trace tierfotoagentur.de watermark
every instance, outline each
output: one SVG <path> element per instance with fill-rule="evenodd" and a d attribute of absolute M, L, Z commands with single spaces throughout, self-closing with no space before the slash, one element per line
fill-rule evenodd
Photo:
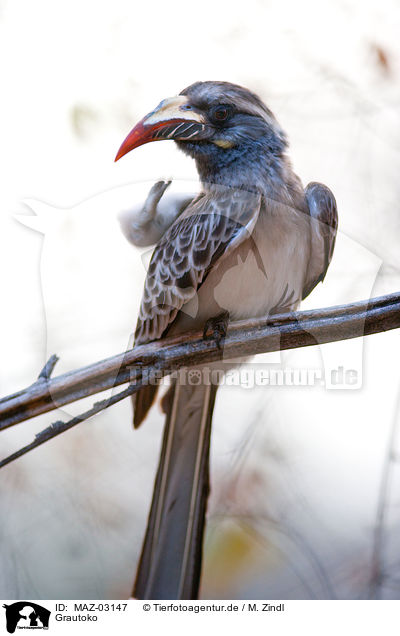
<path fill-rule="evenodd" d="M 179 378 L 179 383 L 194 386 L 202 384 L 207 385 L 213 384 L 220 386 L 236 386 L 247 389 L 261 386 L 308 387 L 324 387 L 328 389 L 349 388 L 359 388 L 360 384 L 359 372 L 355 369 L 350 369 L 340 366 L 326 370 L 319 368 L 300 368 L 286 367 L 282 368 L 258 367 L 244 365 L 239 368 L 224 370 L 205 366 L 193 369 L 186 368 L 173 372 L 168 376 L 163 376 L 162 371 L 152 370 L 144 370 L 141 379 L 141 383 L 150 385 L 169 384 L 171 379 Z M 132 383 L 136 382 L 136 378 L 132 376 Z"/>

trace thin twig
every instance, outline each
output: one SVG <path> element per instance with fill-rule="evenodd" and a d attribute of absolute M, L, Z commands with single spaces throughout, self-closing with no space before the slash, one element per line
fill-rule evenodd
<path fill-rule="evenodd" d="M 107 399 L 99 401 L 93 404 L 92 408 L 74 417 L 66 422 L 58 420 L 35 435 L 35 440 L 29 444 L 21 448 L 4 459 L 0 461 L 0 469 L 24 455 L 30 451 L 71 428 L 95 415 L 118 402 L 133 394 L 139 387 L 135 385 L 129 385 L 128 387 L 117 394 Z"/>
<path fill-rule="evenodd" d="M 391 482 L 393 478 L 394 462 L 396 462 L 396 456 L 394 451 L 395 443 L 397 438 L 400 421 L 399 414 L 400 394 L 396 410 L 396 414 L 393 420 L 388 440 L 387 448 L 384 457 L 377 504 L 376 519 L 373 535 L 371 562 L 371 572 L 369 584 L 368 595 L 368 599 L 379 599 L 382 591 L 381 588 L 385 575 L 384 549 L 385 539 L 385 524 L 387 521 L 389 495 Z"/>
<path fill-rule="evenodd" d="M 56 364 L 59 360 L 58 356 L 55 354 L 53 354 L 46 363 L 42 370 L 41 371 L 38 377 L 38 381 L 43 380 L 47 381 L 48 380 L 49 380 Z"/>

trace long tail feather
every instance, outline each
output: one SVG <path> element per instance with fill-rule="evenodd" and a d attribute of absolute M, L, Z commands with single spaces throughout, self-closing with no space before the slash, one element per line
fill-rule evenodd
<path fill-rule="evenodd" d="M 164 401 L 167 411 L 163 441 L 149 518 L 133 592 L 133 597 L 141 599 L 197 599 L 201 570 L 202 548 L 207 499 L 209 492 L 209 458 L 211 423 L 217 387 L 213 385 L 191 386 L 177 382 L 171 389 L 169 399 Z"/>
<path fill-rule="evenodd" d="M 142 388 L 136 393 L 132 395 L 132 403 L 134 415 L 133 422 L 135 429 L 139 427 L 142 422 L 145 418 L 155 399 L 157 393 L 158 387 L 157 385 L 147 385 Z"/>

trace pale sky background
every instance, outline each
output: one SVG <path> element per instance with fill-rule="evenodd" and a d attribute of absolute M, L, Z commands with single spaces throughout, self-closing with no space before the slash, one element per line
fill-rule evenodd
<path fill-rule="evenodd" d="M 197 80 L 221 79 L 239 83 L 259 93 L 288 133 L 293 164 L 302 181 L 321 180 L 334 191 L 339 206 L 340 232 L 334 258 L 325 282 L 305 301 L 303 308 L 330 306 L 395 291 L 400 288 L 400 168 L 399 51 L 400 9 L 396 0 L 353 2 L 345 0 L 214 2 L 191 3 L 69 2 L 2 0 L 0 6 L 1 99 L 0 104 L 0 255 L 1 269 L 0 396 L 30 385 L 51 353 L 60 355 L 56 374 L 125 350 L 134 327 L 145 271 L 141 253 L 126 242 L 115 219 L 119 211 L 140 201 L 154 180 L 172 176 L 176 190 L 195 189 L 195 165 L 170 143 L 148 144 L 114 165 L 116 150 L 135 122 L 161 101 Z M 357 340 L 265 357 L 255 362 L 293 368 L 356 369 L 359 382 L 356 388 L 291 387 L 223 388 L 218 395 L 212 445 L 212 482 L 202 595 L 207 598 L 366 598 L 379 494 L 392 433 L 392 451 L 398 452 L 398 331 Z M 1 598 L 128 598 L 149 506 L 163 419 L 156 407 L 140 431 L 131 431 L 130 404 L 126 401 L 3 469 L 0 484 L 2 526 L 0 592 Z M 391 461 L 386 495 L 383 558 L 386 575 L 379 596 L 399 599 L 399 496 L 400 468 Z M 0 446 L 2 458 L 32 438 L 35 433 L 57 419 L 84 410 L 83 402 L 4 431 Z M 14 215 L 28 215 L 23 226 Z"/>

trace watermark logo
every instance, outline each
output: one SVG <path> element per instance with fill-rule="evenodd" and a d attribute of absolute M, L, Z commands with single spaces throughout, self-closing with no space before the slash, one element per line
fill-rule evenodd
<path fill-rule="evenodd" d="M 200 368 L 193 369 L 185 368 L 172 372 L 168 377 L 163 375 L 161 371 L 151 369 L 144 369 L 141 376 L 141 382 L 147 385 L 169 385 L 171 378 L 179 380 L 180 385 L 196 386 L 200 385 L 229 386 L 239 386 L 245 389 L 250 389 L 261 386 L 281 387 L 324 387 L 328 389 L 360 388 L 360 380 L 357 369 L 347 368 L 342 365 L 326 370 L 322 368 L 300 368 L 253 365 L 243 363 L 239 368 L 222 368 L 204 365 Z M 131 384 L 135 384 L 136 374 L 136 367 L 132 372 Z"/>
<path fill-rule="evenodd" d="M 30 601 L 19 601 L 9 605 L 5 604 L 2 606 L 5 608 L 6 620 L 6 626 L 8 633 L 12 634 L 15 633 L 16 629 L 48 629 L 50 616 L 51 612 L 47 609 L 37 604 Z"/>

